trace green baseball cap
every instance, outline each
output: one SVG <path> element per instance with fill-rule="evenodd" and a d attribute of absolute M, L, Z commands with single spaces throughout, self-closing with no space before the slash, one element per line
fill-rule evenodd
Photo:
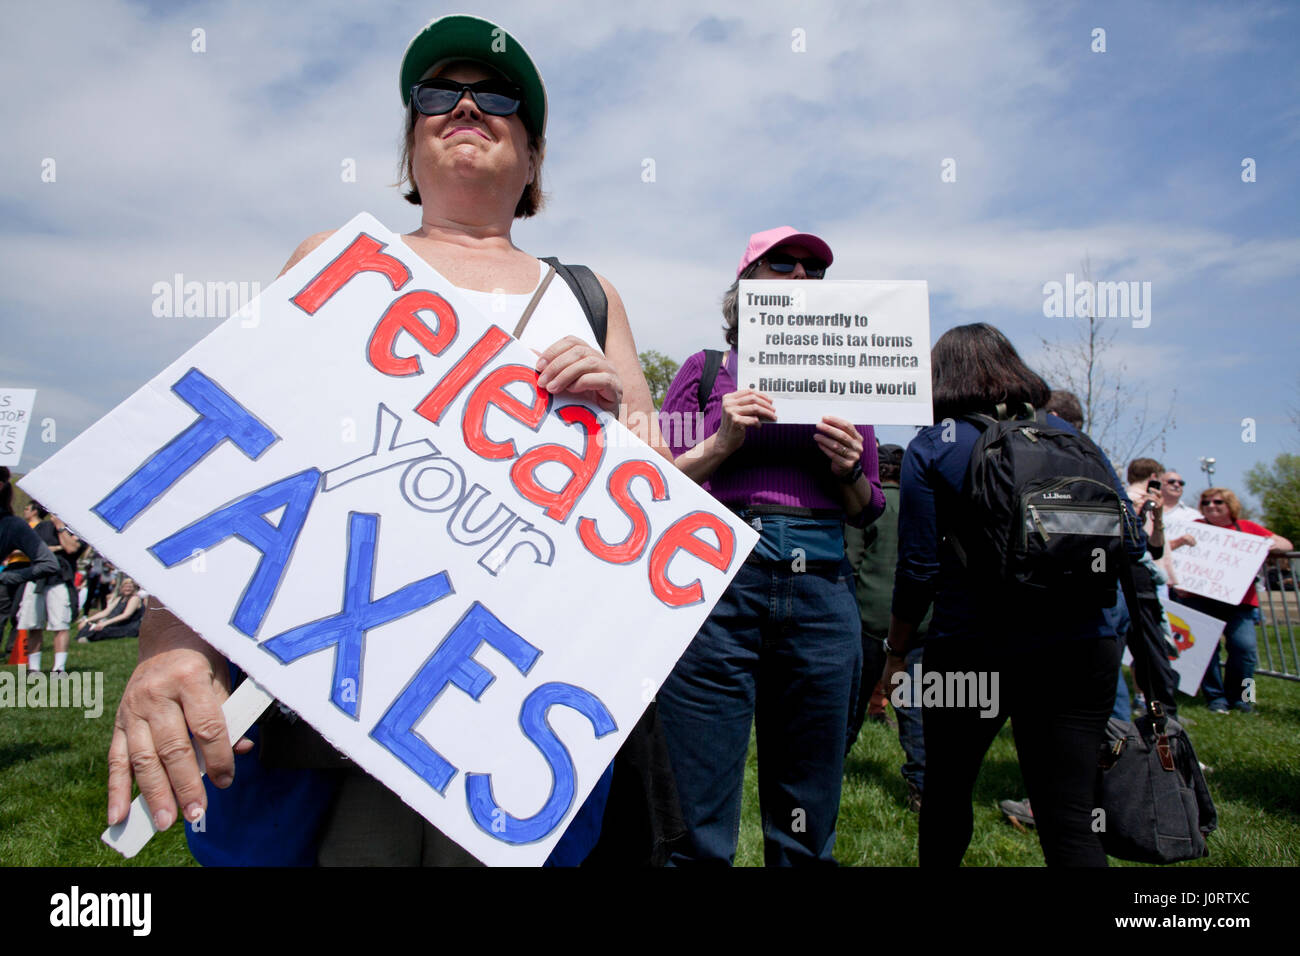
<path fill-rule="evenodd" d="M 409 106 L 411 89 L 432 66 L 446 60 L 466 59 L 479 61 L 495 69 L 519 86 L 523 96 L 519 111 L 521 119 L 531 134 L 544 138 L 547 115 L 547 103 L 544 85 L 537 69 L 523 47 L 502 28 L 487 20 L 465 15 L 436 17 L 412 38 L 402 60 L 399 81 L 403 104 Z"/>

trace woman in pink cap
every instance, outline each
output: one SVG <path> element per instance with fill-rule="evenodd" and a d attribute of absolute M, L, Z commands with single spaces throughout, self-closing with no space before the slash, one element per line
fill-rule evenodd
<path fill-rule="evenodd" d="M 860 625 L 851 572 L 844 553 L 843 522 L 866 525 L 884 510 L 873 428 L 828 415 L 815 425 L 779 425 L 770 397 L 738 383 L 736 372 L 739 280 L 821 280 L 834 255 L 821 238 L 785 226 L 752 235 L 722 304 L 728 353 L 699 352 L 686 360 L 670 387 L 660 413 L 669 421 L 700 413 L 703 426 L 690 432 L 708 437 L 689 447 L 682 428 L 667 430 L 677 466 L 758 530 L 761 540 L 660 691 L 658 699 L 688 833 L 671 858 L 676 863 L 733 863 L 738 836 L 743 776 L 751 725 L 756 721 L 759 758 L 759 790 L 767 865 L 831 864 L 843 766 L 845 735 L 861 670 Z"/>

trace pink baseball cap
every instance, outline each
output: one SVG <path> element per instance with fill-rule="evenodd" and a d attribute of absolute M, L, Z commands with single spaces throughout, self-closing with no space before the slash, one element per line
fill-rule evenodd
<path fill-rule="evenodd" d="M 737 279 L 749 265 L 775 247 L 781 245 L 801 245 L 830 265 L 833 261 L 833 254 L 828 244 L 817 236 L 807 233 L 802 233 L 788 226 L 782 226 L 753 234 L 749 239 L 748 244 L 737 269 Z"/>

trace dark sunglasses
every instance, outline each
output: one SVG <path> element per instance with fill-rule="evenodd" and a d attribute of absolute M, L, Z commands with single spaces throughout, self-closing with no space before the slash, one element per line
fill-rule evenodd
<path fill-rule="evenodd" d="M 519 89 L 505 80 L 490 78 L 470 84 L 438 79 L 427 80 L 413 86 L 411 90 L 411 101 L 413 108 L 422 114 L 431 116 L 442 115 L 451 112 L 463 97 L 465 93 L 469 93 L 473 101 L 482 112 L 492 115 L 503 116 L 513 115 L 521 105 L 521 94 Z"/>
<path fill-rule="evenodd" d="M 1169 479 L 1164 483 L 1171 485 L 1177 485 L 1182 486 L 1186 483 L 1181 479 Z"/>
<path fill-rule="evenodd" d="M 794 271 L 796 264 L 802 264 L 806 275 L 811 278 L 822 278 L 828 266 L 826 262 L 814 257 L 800 259 L 789 255 L 776 253 L 764 257 L 769 268 L 774 272 L 781 274 L 788 274 Z"/>
<path fill-rule="evenodd" d="M 1219 498 L 1214 499 L 1205 499 L 1200 502 L 1201 506 L 1203 507 L 1207 505 L 1217 505 L 1221 506 L 1226 505 L 1226 500 Z"/>

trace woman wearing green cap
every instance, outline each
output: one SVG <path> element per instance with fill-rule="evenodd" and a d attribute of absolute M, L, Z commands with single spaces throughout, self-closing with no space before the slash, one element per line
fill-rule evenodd
<path fill-rule="evenodd" d="M 629 421 L 650 421 L 654 411 L 623 305 L 613 285 L 596 276 L 607 301 L 607 328 L 596 332 L 569 281 L 551 282 L 552 268 L 516 247 L 510 238 L 514 219 L 532 216 L 540 209 L 547 106 L 542 79 L 522 46 L 495 24 L 469 16 L 436 18 L 411 40 L 401 65 L 400 87 L 407 110 L 402 160 L 407 199 L 421 208 L 420 226 L 405 237 L 409 246 L 463 293 L 538 353 L 539 387 L 578 395 Z M 119 706 L 109 758 L 109 824 L 125 818 L 134 776 L 160 830 L 172 825 L 179 810 L 191 823 L 202 817 L 210 803 L 189 740 L 202 752 L 210 779 L 217 788 L 227 788 L 235 775 L 235 753 L 246 754 L 254 747 L 248 739 L 230 747 L 221 708 L 232 684 L 228 662 L 176 617 L 154 601 L 141 627 L 140 660 Z M 275 810 L 244 814 L 239 806 L 222 815 L 230 827 L 250 824 L 236 841 L 242 856 L 211 858 L 216 863 L 472 864 L 471 857 L 436 831 L 377 782 L 354 768 L 336 771 L 344 781 L 297 777 L 275 777 Z M 296 766 L 349 766 L 304 724 L 274 718 L 264 729 L 263 761 L 276 748 Z M 286 271 L 331 235 L 323 232 L 302 242 L 285 267 Z M 260 773 L 254 762 L 240 761 L 240 774 Z M 658 438 L 647 433 L 641 436 L 658 447 Z"/>

